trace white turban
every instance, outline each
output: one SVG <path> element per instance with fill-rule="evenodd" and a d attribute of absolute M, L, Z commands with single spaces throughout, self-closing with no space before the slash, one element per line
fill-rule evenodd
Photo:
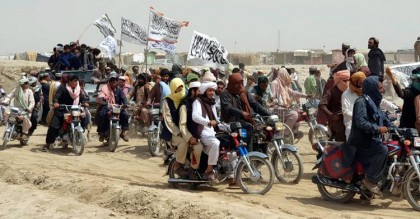
<path fill-rule="evenodd" d="M 190 82 L 189 84 L 189 88 L 200 88 L 201 84 L 201 82 L 197 81 L 193 81 L 195 82 Z"/>
<path fill-rule="evenodd" d="M 217 84 L 214 82 L 203 82 L 200 87 L 199 90 L 200 90 L 200 94 L 204 95 L 207 89 L 212 88 L 216 90 L 217 88 Z"/>

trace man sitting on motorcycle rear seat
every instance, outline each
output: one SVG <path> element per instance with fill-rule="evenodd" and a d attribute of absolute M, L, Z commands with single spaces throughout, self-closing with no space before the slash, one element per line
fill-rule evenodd
<path fill-rule="evenodd" d="M 24 111 L 22 117 L 23 115 L 22 134 L 22 139 L 24 140 L 28 140 L 29 129 L 31 128 L 32 124 L 30 120 L 31 114 L 35 105 L 34 97 L 33 93 L 31 89 L 29 89 L 29 79 L 24 76 L 23 78 L 19 80 L 19 84 L 17 88 L 8 95 L 7 99 L 11 101 L 10 106 L 12 107 L 16 107 L 23 110 Z M 7 112 L 5 116 L 5 120 L 6 122 L 8 117 L 8 113 Z M 4 102 L 8 102 L 7 100 Z"/>
<path fill-rule="evenodd" d="M 57 89 L 54 96 L 53 101 L 54 114 L 49 125 L 46 138 L 46 144 L 43 149 L 44 152 L 48 152 L 50 145 L 54 143 L 56 138 L 59 134 L 59 131 L 63 124 L 64 120 L 64 114 L 68 111 L 65 109 L 59 109 L 60 105 L 78 105 L 82 104 L 88 107 L 88 103 L 85 102 L 85 98 L 81 96 L 81 89 L 79 85 L 79 77 L 76 75 L 69 76 L 64 74 L 61 80 L 61 83 Z"/>
<path fill-rule="evenodd" d="M 219 151 L 220 141 L 216 137 L 217 126 L 219 119 L 217 113 L 215 104 L 216 104 L 214 97 L 217 86 L 216 82 L 203 82 L 200 87 L 198 98 L 194 102 L 192 108 L 192 119 L 197 125 L 196 131 L 200 136 L 200 140 L 204 147 L 204 151 L 208 156 L 208 163 L 207 167 L 205 171 L 205 176 L 210 180 L 217 183 L 218 181 L 215 176 L 213 168 L 217 163 L 219 156 Z"/>
<path fill-rule="evenodd" d="M 127 106 L 127 100 L 121 88 L 118 87 L 118 77 L 117 73 L 113 72 L 109 75 L 108 83 L 102 86 L 99 91 L 97 101 L 99 105 L 98 112 L 96 117 L 97 121 L 97 131 L 99 134 L 99 141 L 102 142 L 104 141 L 106 133 L 109 131 L 109 114 L 112 109 L 112 104 L 123 105 Z M 123 109 L 119 115 L 121 128 L 122 130 L 120 136 L 125 142 L 129 141 L 126 134 L 129 128 L 128 121 L 128 116 L 127 111 Z M 105 105 L 108 104 L 108 106 Z"/>
<path fill-rule="evenodd" d="M 380 105 L 384 91 L 382 84 L 377 76 L 370 76 L 364 80 L 362 87 L 363 95 L 357 99 L 354 105 L 351 131 L 348 141 L 349 145 L 356 148 L 356 152 L 353 156 L 362 164 L 365 170 L 365 179 L 363 179 L 363 183 L 367 189 L 378 196 L 382 196 L 382 193 L 377 184 L 383 177 L 387 158 L 388 150 L 386 146 L 382 144 L 382 134 L 388 132 L 388 127 L 395 127 L 387 118 L 380 109 Z"/>
<path fill-rule="evenodd" d="M 182 137 L 182 133 L 179 127 L 179 106 L 181 102 L 185 96 L 185 89 L 184 82 L 179 78 L 174 78 L 170 83 L 171 94 L 164 98 L 162 103 L 163 121 L 163 126 L 161 134 L 162 139 L 168 141 L 172 147 L 177 147 L 176 162 L 174 166 L 175 173 L 182 177 L 186 177 L 190 173 L 181 166 L 185 163 L 186 154 L 185 152 L 188 148 L 188 142 Z"/>
<path fill-rule="evenodd" d="M 255 123 L 252 117 L 252 113 L 257 113 L 263 116 L 270 116 L 271 114 L 248 93 L 245 89 L 243 85 L 243 79 L 241 73 L 234 73 L 229 76 L 227 88 L 222 92 L 220 97 L 221 101 L 221 120 L 227 123 L 234 122 L 240 122 L 243 128 L 247 130 L 247 136 L 244 140 L 248 146 L 248 150 L 253 151 L 253 143 L 252 139 L 253 135 L 253 126 Z"/>
<path fill-rule="evenodd" d="M 199 142 L 200 136 L 197 132 L 197 128 L 192 118 L 192 106 L 196 98 L 199 93 L 199 89 L 202 83 L 196 81 L 189 83 L 189 87 L 187 97 L 184 98 L 180 105 L 179 110 L 179 128 L 182 134 L 183 138 L 194 151 L 190 154 L 191 168 L 192 171 L 188 174 L 190 179 L 198 179 L 198 175 L 197 170 L 199 167 L 203 145 Z M 180 156 L 179 163 L 184 163 L 188 152 L 188 147 L 183 148 L 178 148 L 176 155 Z"/>
<path fill-rule="evenodd" d="M 137 76 L 137 79 L 134 85 L 134 89 L 131 90 L 127 96 L 127 100 L 129 100 L 133 97 L 133 100 L 136 104 L 136 109 L 135 113 L 136 119 L 138 119 L 142 121 L 144 125 L 142 132 L 146 133 L 151 122 L 149 110 L 147 108 L 147 100 L 150 94 L 150 84 L 148 80 L 148 76 L 146 73 L 142 73 Z"/>

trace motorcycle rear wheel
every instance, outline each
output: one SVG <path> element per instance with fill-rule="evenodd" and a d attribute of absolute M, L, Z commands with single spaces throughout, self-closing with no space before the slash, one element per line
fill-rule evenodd
<path fill-rule="evenodd" d="M 118 145 L 118 143 L 120 136 L 120 130 L 115 128 L 116 129 L 114 129 L 109 133 L 111 133 L 109 137 L 109 141 L 108 144 L 110 152 L 115 152 L 116 149 Z"/>
<path fill-rule="evenodd" d="M 156 127 L 153 131 L 149 131 L 148 134 L 148 147 L 150 152 L 152 156 L 158 156 L 160 151 L 161 144 L 161 140 L 159 136 L 158 138 L 158 130 Z"/>
<path fill-rule="evenodd" d="M 252 169 L 256 176 L 252 176 L 251 172 L 248 167 L 244 160 L 240 161 L 236 170 L 236 180 L 239 186 L 244 193 L 253 194 L 260 194 L 262 195 L 266 193 L 271 189 L 274 182 L 274 171 L 272 166 L 268 159 L 264 159 L 256 156 L 249 156 L 250 165 Z M 254 186 L 259 188 L 254 190 Z M 260 186 L 257 185 L 260 184 Z"/>
<path fill-rule="evenodd" d="M 321 195 L 325 200 L 330 201 L 341 203 L 346 203 L 351 201 L 355 195 L 355 193 L 353 192 L 347 191 L 337 188 L 335 188 L 323 185 L 317 184 L 318 191 L 319 191 Z M 337 191 L 334 193 L 328 190 L 328 189 L 332 189 Z"/>
<path fill-rule="evenodd" d="M 273 152 L 274 154 L 272 158 L 272 162 L 276 177 L 280 182 L 290 184 L 298 184 L 303 174 L 303 165 L 300 156 L 296 153 L 298 152 L 291 151 L 287 149 L 283 149 L 282 154 L 280 155 L 275 151 Z"/>
<path fill-rule="evenodd" d="M 420 211 L 420 182 L 414 168 L 411 168 L 407 174 L 405 179 L 404 188 L 404 196 L 412 207 L 414 209 L 417 211 Z"/>
<path fill-rule="evenodd" d="M 74 138 L 75 140 L 73 148 L 75 153 L 75 154 L 79 156 L 83 154 L 85 145 L 86 145 L 86 140 L 84 134 L 80 130 L 76 129 L 74 132 Z"/>
<path fill-rule="evenodd" d="M 177 188 L 183 190 L 195 190 L 199 186 L 198 184 L 190 183 L 171 183 L 169 184 L 175 188 Z M 176 158 L 174 157 L 172 157 L 168 165 L 168 172 L 169 178 L 176 179 L 183 179 L 183 178 L 176 174 L 174 167 L 174 166 L 176 162 Z M 183 167 L 184 167 L 184 165 L 180 166 Z"/>

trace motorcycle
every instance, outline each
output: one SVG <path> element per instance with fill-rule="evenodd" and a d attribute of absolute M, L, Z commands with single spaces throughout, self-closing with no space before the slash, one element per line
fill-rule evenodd
<path fill-rule="evenodd" d="M 315 99 L 309 99 L 306 103 L 302 105 L 302 111 L 298 111 L 299 115 L 297 122 L 301 122 L 304 121 L 308 124 L 309 128 L 308 134 L 308 138 L 311 145 L 315 143 L 316 139 L 321 140 L 325 140 L 325 141 L 329 139 L 329 135 L 328 128 L 323 125 L 319 124 L 318 123 L 316 119 L 317 109 L 318 111 L 319 100 Z"/>
<path fill-rule="evenodd" d="M 135 113 L 138 109 L 138 107 L 135 102 L 130 101 L 130 103 L 127 112 L 129 116 L 129 123 L 130 129 L 128 130 L 131 130 L 138 136 L 142 137 L 146 135 L 146 133 L 144 130 L 145 124 L 140 120 L 138 118 L 135 114 Z"/>
<path fill-rule="evenodd" d="M 121 110 L 124 106 L 125 105 L 111 104 L 107 104 L 103 107 L 108 107 L 109 111 L 108 116 L 109 114 L 109 129 L 105 135 L 107 142 L 104 144 L 109 146 L 108 147 L 111 152 L 115 152 L 116 148 L 117 148 L 120 137 L 121 129 L 121 127 L 119 123 L 120 119 Z"/>
<path fill-rule="evenodd" d="M 396 128 L 389 131 L 392 135 L 391 139 L 387 140 L 384 144 L 388 149 L 388 159 L 384 175 L 377 185 L 382 192 L 388 191 L 395 195 L 401 195 L 406 198 L 409 203 L 415 210 L 420 211 L 420 173 L 419 169 L 420 163 L 420 139 L 416 129 L 398 129 Z M 339 177 L 335 176 L 327 176 L 325 169 L 323 166 L 324 162 L 328 159 L 327 154 L 334 150 L 340 153 L 339 145 L 329 144 L 329 142 L 317 142 L 318 159 L 314 169 L 318 168 L 318 173 L 312 177 L 312 182 L 316 184 L 320 193 L 324 199 L 331 201 L 339 202 L 343 203 L 351 201 L 356 194 L 361 194 L 361 197 L 370 200 L 375 196 L 361 183 L 364 176 L 364 170 L 361 164 L 357 160 L 354 170 L 349 172 L 350 169 L 336 170 L 340 163 L 340 159 L 335 159 L 334 163 L 335 173 L 339 172 L 341 173 L 346 172 L 346 174 Z M 324 165 L 327 169 L 330 165 Z M 334 191 L 330 191 L 331 187 Z"/>
<path fill-rule="evenodd" d="M 265 194 L 270 190 L 274 182 L 273 172 L 274 172 L 273 168 L 268 159 L 268 156 L 260 152 L 248 152 L 247 146 L 241 139 L 247 136 L 247 131 L 241 128 L 241 123 L 231 123 L 230 126 L 224 125 L 226 132 L 217 134 L 216 137 L 221 141 L 220 148 L 221 148 L 219 158 L 216 166 L 214 167 L 215 175 L 219 182 L 223 182 L 229 180 L 234 180 L 239 186 L 244 193 L 257 194 Z M 201 157 L 199 170 L 198 179 L 183 178 L 175 173 L 174 167 L 176 162 L 175 155 L 172 156 L 168 166 L 169 183 L 180 188 L 184 185 L 186 185 L 194 189 L 203 184 L 212 184 L 212 182 L 204 177 L 203 178 L 204 172 L 207 167 L 207 155 L 203 153 Z M 187 161 L 182 167 L 188 170 L 190 169 L 190 163 L 198 162 L 193 158 L 192 161 L 188 155 Z"/>
<path fill-rule="evenodd" d="M 303 175 L 303 164 L 300 157 L 298 153 L 298 149 L 291 144 L 285 144 L 285 124 L 280 121 L 278 115 L 272 115 L 267 117 L 263 117 L 255 113 L 254 120 L 257 124 L 254 130 L 254 145 L 257 144 L 261 148 L 262 145 L 266 145 L 270 144 L 270 146 L 266 152 L 271 154 L 271 162 L 273 166 L 276 177 L 280 182 L 285 183 L 298 183 Z"/>
<path fill-rule="evenodd" d="M 74 153 L 79 156 L 83 154 L 86 144 L 87 140 L 84 134 L 84 130 L 81 124 L 81 118 L 86 116 L 83 109 L 78 105 L 59 105 L 60 109 L 67 111 L 64 114 L 64 121 L 62 126 L 59 131 L 59 135 L 56 139 L 53 145 L 54 148 L 58 148 L 60 146 L 63 148 L 67 148 L 70 142 L 71 146 L 72 145 Z"/>
<path fill-rule="evenodd" d="M 149 150 L 152 156 L 157 156 L 159 155 L 160 149 L 165 143 L 161 138 L 160 134 L 162 130 L 162 122 L 161 115 L 159 107 L 159 105 L 152 105 L 152 106 L 149 110 L 149 112 L 151 116 L 151 124 L 148 130 L 147 137 L 148 135 L 148 144 Z"/>
<path fill-rule="evenodd" d="M 6 147 L 8 142 L 11 141 L 15 140 L 19 140 L 22 146 L 27 145 L 28 140 L 23 140 L 22 137 L 23 119 L 23 115 L 27 113 L 26 112 L 16 107 L 12 107 L 10 110 L 10 114 L 7 121 L 6 120 L 6 125 L 3 136 L 3 143 L 1 149 L 3 151 Z"/>

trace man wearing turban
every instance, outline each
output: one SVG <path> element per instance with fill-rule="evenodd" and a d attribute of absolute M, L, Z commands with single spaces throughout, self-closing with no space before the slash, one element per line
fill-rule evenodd
<path fill-rule="evenodd" d="M 331 137 L 337 141 L 343 142 L 346 140 L 345 133 L 345 127 L 343 121 L 343 116 L 341 104 L 341 99 L 343 92 L 347 89 L 349 85 L 350 73 L 348 70 L 339 71 L 333 75 L 334 82 L 334 86 L 329 90 L 326 93 L 322 98 L 320 102 L 319 107 L 325 114 L 328 120 L 328 125 L 331 132 Z"/>
<path fill-rule="evenodd" d="M 257 113 L 263 116 L 269 116 L 270 114 L 264 107 L 257 102 L 255 100 L 245 89 L 243 85 L 243 79 L 241 73 L 233 73 L 229 76 L 227 88 L 222 92 L 220 97 L 221 101 L 221 117 L 222 121 L 227 122 L 240 122 L 243 128 L 245 128 L 249 134 L 245 139 L 244 139 L 250 149 L 252 149 L 252 139 L 253 127 L 254 123 L 252 117 L 252 113 Z"/>

